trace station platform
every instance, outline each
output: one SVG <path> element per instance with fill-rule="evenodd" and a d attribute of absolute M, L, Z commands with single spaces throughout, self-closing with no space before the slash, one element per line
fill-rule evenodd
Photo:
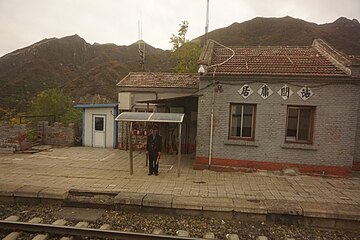
<path fill-rule="evenodd" d="M 64 202 L 92 203 L 99 205 L 103 204 L 110 208 L 121 209 L 128 207 L 139 209 L 153 208 L 179 214 L 222 214 L 229 217 L 239 216 L 243 218 L 262 221 L 274 214 L 290 216 L 299 216 L 315 220 L 322 219 L 327 221 L 318 224 L 331 228 L 340 224 L 360 227 L 360 178 L 356 177 L 348 178 L 341 178 L 300 175 L 290 176 L 268 171 L 240 172 L 218 172 L 206 170 L 193 170 L 194 155 L 183 155 L 181 159 L 181 176 L 177 177 L 177 155 L 162 155 L 160 162 L 159 176 L 148 176 L 148 168 L 145 164 L 145 152 L 134 152 L 134 175 L 129 175 L 129 152 L 124 150 L 83 147 L 71 147 L 69 148 L 51 148 L 34 154 L 4 153 L 0 154 L 0 202 L 14 203 L 33 202 L 37 203 L 53 201 Z"/>

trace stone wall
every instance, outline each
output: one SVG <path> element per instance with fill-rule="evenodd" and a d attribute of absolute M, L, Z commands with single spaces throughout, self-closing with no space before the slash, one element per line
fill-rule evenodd
<path fill-rule="evenodd" d="M 44 144 L 48 145 L 63 146 L 73 146 L 77 144 L 76 140 L 80 135 L 79 131 L 74 124 L 69 124 L 68 126 L 64 126 L 60 123 L 55 123 L 49 127 L 48 122 L 39 122 L 37 126 L 32 126 L 24 124 L 18 124 L 12 125 L 6 122 L 0 122 L 0 148 L 4 149 L 8 149 L 16 151 L 20 151 L 25 150 L 29 148 L 34 145 Z M 31 135 L 35 136 L 28 136 L 31 131 Z"/>
<path fill-rule="evenodd" d="M 75 141 L 75 140 L 77 136 L 76 132 L 77 132 L 74 124 L 70 124 L 67 126 L 65 126 L 61 123 L 56 122 L 52 125 L 48 126 L 47 122 L 43 122 L 44 126 L 41 125 L 43 124 L 39 124 L 39 133 L 41 133 L 42 137 L 42 143 L 47 145 L 64 146 L 74 146 L 76 142 Z"/>
<path fill-rule="evenodd" d="M 27 127 L 25 124 L 15 125 L 10 125 L 9 123 L 5 122 L 0 122 L 0 148 L 12 148 L 17 151 L 26 149 L 31 146 L 30 145 L 27 141 L 26 137 Z"/>
<path fill-rule="evenodd" d="M 360 96 L 359 94 L 359 98 L 358 113 L 357 111 L 358 117 L 357 123 L 356 136 L 355 144 L 354 155 L 353 170 L 358 171 L 360 171 Z"/>

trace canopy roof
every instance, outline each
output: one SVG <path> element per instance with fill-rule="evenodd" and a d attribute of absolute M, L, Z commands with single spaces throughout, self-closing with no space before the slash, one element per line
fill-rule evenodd
<path fill-rule="evenodd" d="M 161 122 L 178 123 L 182 123 L 185 114 L 181 113 L 161 113 L 141 112 L 123 112 L 118 115 L 115 120 L 117 121 L 134 122 Z"/>

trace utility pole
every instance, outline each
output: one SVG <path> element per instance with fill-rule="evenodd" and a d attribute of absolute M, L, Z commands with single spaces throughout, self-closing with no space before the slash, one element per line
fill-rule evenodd
<path fill-rule="evenodd" d="M 142 39 L 142 22 L 143 21 L 139 20 L 138 25 L 138 31 L 139 39 L 138 43 L 139 59 L 140 70 L 143 72 L 145 71 L 145 43 Z"/>
<path fill-rule="evenodd" d="M 209 0 L 207 0 L 206 15 L 205 31 L 205 37 L 204 46 L 207 42 L 208 38 L 209 22 Z"/>

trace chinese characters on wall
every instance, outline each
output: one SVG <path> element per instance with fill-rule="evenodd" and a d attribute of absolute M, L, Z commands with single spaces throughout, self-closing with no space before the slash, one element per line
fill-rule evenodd
<path fill-rule="evenodd" d="M 277 91 L 278 95 L 285 100 L 286 100 L 292 96 L 294 92 L 293 92 L 289 86 L 285 84 Z M 305 86 L 304 85 L 297 93 L 300 98 L 304 101 L 308 100 L 314 93 L 313 92 L 309 87 Z M 258 94 L 264 99 L 266 99 L 273 94 L 273 90 L 266 84 L 263 84 L 257 91 Z M 244 84 L 238 91 L 239 94 L 245 99 L 252 95 L 254 91 L 248 84 Z"/>
<path fill-rule="evenodd" d="M 263 84 L 265 85 L 261 85 L 263 86 L 257 91 L 260 96 L 264 99 L 268 98 L 271 94 L 272 95 L 273 92 L 267 84 Z"/>
<path fill-rule="evenodd" d="M 310 98 L 313 94 L 313 93 L 310 88 L 309 88 L 305 86 L 306 87 L 302 87 L 297 93 L 300 97 L 301 98 L 305 101 Z"/>
<path fill-rule="evenodd" d="M 242 86 L 243 87 L 238 90 L 239 94 L 245 98 L 245 99 L 249 97 L 251 94 L 252 96 L 253 91 L 250 87 L 250 86 L 246 84 Z"/>
<path fill-rule="evenodd" d="M 285 85 L 282 86 L 282 89 L 281 87 L 277 93 L 279 94 L 280 98 L 281 97 L 285 100 L 287 100 L 293 93 L 293 92 L 290 88 L 290 87 L 285 84 Z"/>

